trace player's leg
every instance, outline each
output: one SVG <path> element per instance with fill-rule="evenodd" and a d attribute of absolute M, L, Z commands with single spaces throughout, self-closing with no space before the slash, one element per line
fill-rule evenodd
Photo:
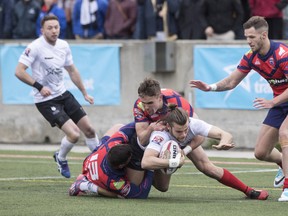
<path fill-rule="evenodd" d="M 273 127 L 263 124 L 258 135 L 257 141 L 254 152 L 255 156 L 258 160 L 277 163 L 279 165 L 281 165 L 282 160 L 282 156 L 280 152 L 275 148 L 275 146 L 278 142 L 279 130 Z"/>
<path fill-rule="evenodd" d="M 70 178 L 70 173 L 66 157 L 75 144 L 78 140 L 80 136 L 80 130 L 63 109 L 63 105 L 61 100 L 57 100 L 63 96 L 59 96 L 58 98 L 36 104 L 36 107 L 46 120 L 50 123 L 52 127 L 56 126 L 62 130 L 65 134 L 65 137 L 61 141 L 60 150 L 59 152 L 55 152 L 53 156 L 56 163 L 58 167 L 58 171 L 66 178 Z"/>
<path fill-rule="evenodd" d="M 190 153 L 187 156 L 194 164 L 198 170 L 205 174 L 206 175 L 217 180 L 221 183 L 227 186 L 243 192 L 246 196 L 252 199 L 267 199 L 268 195 L 268 192 L 264 191 L 256 191 L 252 188 L 248 186 L 241 181 L 229 171 L 220 167 L 216 166 L 211 162 L 201 146 L 199 146 L 199 147 L 195 149 Z"/>
<path fill-rule="evenodd" d="M 279 130 L 279 141 L 281 146 L 282 152 L 282 166 L 285 179 L 284 182 L 283 187 L 283 191 L 281 197 L 277 200 L 280 201 L 288 201 L 288 128 L 288 118 L 287 116 L 281 125 L 281 126 Z"/>
<path fill-rule="evenodd" d="M 279 135 L 279 130 L 273 127 L 263 124 L 260 130 L 254 152 L 255 157 L 259 160 L 267 161 L 268 162 L 272 162 L 276 163 L 279 167 L 279 168 L 274 180 L 274 187 L 281 187 L 283 184 L 284 180 L 284 176 L 282 170 L 282 154 L 274 147 L 278 141 Z"/>
<path fill-rule="evenodd" d="M 168 175 L 161 172 L 161 170 L 155 170 L 154 173 L 153 182 L 153 186 L 158 190 L 162 192 L 164 192 L 168 191 L 171 177 L 171 175 Z"/>

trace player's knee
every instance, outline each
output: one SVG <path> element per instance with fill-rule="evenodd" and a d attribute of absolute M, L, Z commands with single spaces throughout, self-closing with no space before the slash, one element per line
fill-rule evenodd
<path fill-rule="evenodd" d="M 90 126 L 83 132 L 84 134 L 87 138 L 91 138 L 95 137 L 95 132 L 96 134 L 95 129 L 91 126 Z"/>
<path fill-rule="evenodd" d="M 79 142 L 78 141 L 80 137 L 80 131 L 73 131 L 75 132 L 68 134 L 70 135 L 67 135 L 68 140 L 73 143 Z"/>
<path fill-rule="evenodd" d="M 261 151 L 255 150 L 254 155 L 256 159 L 261 160 L 265 160 L 266 156 L 267 158 L 267 153 L 263 151 Z"/>
<path fill-rule="evenodd" d="M 163 192 L 167 192 L 169 188 L 169 186 L 159 185 L 153 185 L 158 191 Z"/>

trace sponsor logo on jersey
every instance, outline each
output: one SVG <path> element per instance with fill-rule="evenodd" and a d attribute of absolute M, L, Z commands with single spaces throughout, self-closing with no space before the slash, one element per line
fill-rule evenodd
<path fill-rule="evenodd" d="M 119 190 L 124 186 L 125 182 L 124 180 L 120 180 L 122 181 L 114 182 L 113 181 L 113 186 L 118 190 Z"/>
<path fill-rule="evenodd" d="M 44 57 L 44 59 L 53 59 L 53 57 Z"/>
<path fill-rule="evenodd" d="M 258 58 L 255 63 L 255 65 L 260 65 L 261 64 Z"/>
<path fill-rule="evenodd" d="M 159 136 L 155 136 L 152 141 L 153 142 L 160 145 L 160 143 L 165 139 L 163 137 L 158 135 Z"/>
<path fill-rule="evenodd" d="M 267 79 L 268 83 L 271 85 L 280 85 L 284 83 L 288 83 L 288 79 L 286 78 L 282 79 Z"/>
<path fill-rule="evenodd" d="M 128 185 L 125 185 L 121 191 L 121 193 L 124 197 L 127 196 L 130 191 L 131 187 L 131 186 L 127 184 Z"/>

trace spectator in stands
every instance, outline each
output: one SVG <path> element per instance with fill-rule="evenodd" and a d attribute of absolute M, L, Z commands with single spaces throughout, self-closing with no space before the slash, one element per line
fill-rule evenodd
<path fill-rule="evenodd" d="M 35 0 L 19 0 L 15 5 L 14 9 L 12 13 L 13 23 L 13 28 L 12 37 L 15 39 L 33 39 L 37 37 L 36 34 L 36 22 L 40 12 L 40 6 L 39 1 Z"/>
<path fill-rule="evenodd" d="M 49 14 L 52 14 L 58 17 L 60 25 L 60 33 L 59 38 L 64 39 L 65 39 L 66 35 L 66 29 L 67 25 L 65 11 L 61 8 L 57 6 L 57 0 L 44 0 L 43 3 L 40 13 L 37 20 L 36 27 L 36 31 L 38 38 L 41 34 L 41 22 L 43 18 L 44 17 Z"/>
<path fill-rule="evenodd" d="M 137 10 L 137 14 L 136 25 L 134 33 L 134 39 L 152 39 L 156 37 L 156 15 L 152 1 L 154 2 L 157 0 L 137 0 L 138 5 Z"/>
<path fill-rule="evenodd" d="M 72 16 L 73 33 L 74 33 L 76 39 L 102 39 L 104 36 L 104 25 L 105 17 L 108 5 L 108 0 L 76 0 L 75 3 Z"/>
<path fill-rule="evenodd" d="M 75 39 L 75 37 L 73 33 L 72 24 L 72 13 L 74 5 L 74 0 L 58 0 L 57 5 L 65 11 L 66 21 L 67 25 L 66 30 L 66 39 Z"/>
<path fill-rule="evenodd" d="M 14 1 L 12 0 L 0 0 L 0 39 L 8 39 L 12 38 L 12 19 L 11 15 L 14 5 Z"/>
<path fill-rule="evenodd" d="M 201 8 L 204 1 L 205 0 L 183 0 L 180 2 L 177 20 L 178 32 L 178 38 L 181 39 L 204 39 L 206 38 L 204 32 L 204 21 L 203 15 L 200 11 Z"/>
<path fill-rule="evenodd" d="M 269 26 L 269 30 L 268 37 L 271 39 L 283 39 L 283 16 L 281 0 L 264 0 L 266 1 L 260 0 L 249 0 L 250 7 L 252 16 L 260 16 L 264 17 L 267 22 Z"/>
<path fill-rule="evenodd" d="M 236 37 L 236 33 L 239 32 L 239 29 L 242 29 L 242 25 L 244 13 L 240 0 L 204 0 L 201 11 L 203 14 L 205 25 L 205 35 L 208 40 L 234 40 Z"/>
<path fill-rule="evenodd" d="M 135 27 L 137 11 L 137 5 L 136 1 L 132 0 L 110 0 L 108 6 L 106 15 L 104 23 L 105 35 L 106 38 L 111 39 L 130 39 L 132 38 Z"/>

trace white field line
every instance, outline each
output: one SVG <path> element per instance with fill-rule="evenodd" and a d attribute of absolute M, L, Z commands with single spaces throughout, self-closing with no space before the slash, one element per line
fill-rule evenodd
<path fill-rule="evenodd" d="M 0 178 L 0 181 L 12 181 L 25 180 L 23 181 L 32 180 L 40 180 L 57 179 L 63 179 L 63 177 L 61 176 L 48 176 L 44 177 L 24 177 L 6 178 Z M 236 171 L 232 171 L 230 172 L 235 174 L 238 173 L 258 173 L 271 172 L 275 172 L 279 169 L 257 169 L 253 170 L 248 170 Z M 172 175 L 203 175 L 203 173 L 199 172 L 181 172 L 176 172 Z M 70 176 L 72 177 L 70 179 L 74 180 L 74 176 Z"/>

